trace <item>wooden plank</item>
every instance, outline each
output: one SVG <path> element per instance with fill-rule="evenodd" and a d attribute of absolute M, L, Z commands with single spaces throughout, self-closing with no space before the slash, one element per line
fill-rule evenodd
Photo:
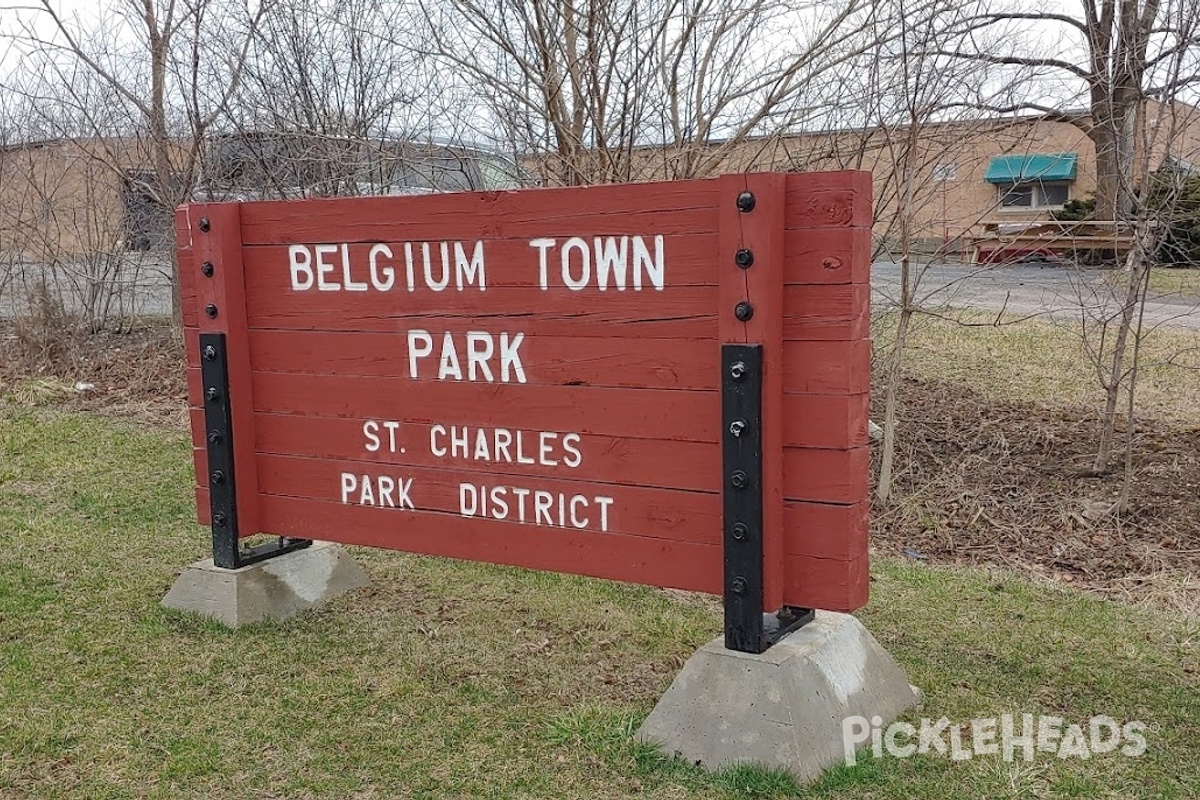
<path fill-rule="evenodd" d="M 269 279 L 268 285 L 286 294 L 384 294 L 400 305 L 415 294 L 430 293 L 457 296 L 460 302 L 484 302 L 489 292 L 501 288 L 536 288 L 551 299 L 557 294 L 583 294 L 638 293 L 650 298 L 656 293 L 655 280 L 669 286 L 716 285 L 717 267 L 714 257 L 718 236 L 712 229 L 666 236 L 648 227 L 658 220 L 649 216 L 636 229 L 617 236 L 595 233 L 583 222 L 568 236 L 502 238 L 481 236 L 478 228 L 469 222 L 459 225 L 453 239 L 436 240 L 423 233 L 419 241 L 407 241 L 392 233 L 377 241 L 345 242 L 334 229 L 327 241 L 301 245 L 272 244 L 246 247 L 244 254 L 247 274 Z M 661 276 L 651 268 L 661 261 L 663 268 Z M 328 268 L 317 275 L 317 260 Z"/>
<path fill-rule="evenodd" d="M 787 185 L 788 229 L 853 227 L 869 229 L 872 224 L 871 212 L 872 202 L 872 175 L 866 171 L 835 171 L 814 173 L 788 173 L 786 177 Z"/>
<path fill-rule="evenodd" d="M 820 284 L 869 284 L 871 244 L 869 228 L 802 228 L 787 230 L 784 235 L 785 249 L 788 259 L 784 283 L 789 285 Z"/>
<path fill-rule="evenodd" d="M 466 229 L 483 238 L 524 238 L 644 234 L 675 235 L 710 232 L 716 229 L 715 180 L 690 181 L 495 192 L 436 194 L 411 197 L 316 199 L 299 202 L 257 202 L 244 204 L 243 240 L 249 245 L 306 242 L 438 241 L 460 239 Z"/>
<path fill-rule="evenodd" d="M 788 556 L 786 568 L 787 582 L 785 589 L 785 598 L 787 603 L 795 606 L 843 612 L 851 612 L 866 605 L 869 598 L 869 561 L 867 555 L 851 561 L 815 558 L 808 556 Z"/>
<path fill-rule="evenodd" d="M 846 283 L 841 284 L 786 286 L 784 290 L 783 335 L 785 341 L 810 340 L 856 340 L 870 338 L 869 311 L 870 283 Z"/>
<path fill-rule="evenodd" d="M 443 464 L 436 468 L 402 466 L 265 454 L 258 459 L 259 488 L 265 494 L 336 501 L 346 506 L 390 507 L 398 514 L 433 511 L 458 516 L 470 515 L 533 526 L 544 525 L 566 531 L 586 530 L 593 532 L 717 544 L 721 541 L 720 512 L 716 494 L 563 479 L 574 474 L 564 469 L 553 478 L 525 474 L 515 465 L 499 465 L 490 473 L 466 473 Z"/>
<path fill-rule="evenodd" d="M 785 446 L 824 449 L 844 449 L 868 444 L 867 419 L 869 403 L 868 395 L 784 395 L 783 441 Z M 293 418 L 318 429 L 329 426 L 345 431 L 353 442 L 364 419 L 386 419 L 396 415 L 394 405 L 385 405 L 381 401 L 373 405 L 366 403 L 361 408 L 362 414 L 340 416 L 310 409 Z M 435 420 L 440 423 L 522 429 L 508 418 L 498 419 L 486 413 L 487 408 L 481 408 L 464 419 L 446 418 Z M 584 416 L 582 426 L 572 417 L 572 424 L 577 428 L 590 427 L 592 436 L 608 437 L 600 447 L 605 448 L 616 447 L 615 440 L 619 438 L 638 439 L 599 429 L 598 421 Z M 202 443 L 203 418 L 193 410 L 194 442 Z M 200 390 L 199 370 L 188 370 L 189 395 Z M 668 441 L 655 434 L 644 438 L 656 443 L 655 447 L 667 446 Z M 428 418 L 424 422 L 409 420 L 408 425 L 424 425 L 425 430 L 436 421 Z M 421 416 L 428 416 L 428 406 L 417 406 Z M 302 439 L 308 434 L 301 429 L 294 434 Z M 546 426 L 535 424 L 529 429 L 546 430 Z M 715 434 L 699 441 L 715 441 Z M 260 414 L 256 414 L 256 425 L 261 424 Z"/>
<path fill-rule="evenodd" d="M 380 293 L 357 294 L 350 303 L 339 293 L 286 293 L 266 284 L 276 280 L 276 276 L 250 275 L 247 285 L 250 327 L 302 330 L 364 330 L 401 332 L 411 329 L 436 329 L 438 325 L 462 323 L 478 330 L 520 332 L 529 337 L 556 336 L 606 337 L 618 332 L 623 336 L 655 338 L 717 338 L 715 307 L 718 298 L 714 287 L 669 287 L 651 296 L 643 292 L 573 293 L 550 294 L 531 287 L 503 287 L 487 291 L 486 297 L 469 307 L 458 293 L 419 292 L 399 299 Z"/>
<path fill-rule="evenodd" d="M 212 262 L 215 271 L 211 277 L 196 277 L 196 308 L 212 307 L 216 314 L 199 313 L 198 320 L 199 333 L 223 333 L 226 337 L 228 392 L 231 416 L 238 524 L 248 530 L 261 530 L 257 507 L 258 498 L 253 423 L 252 369 L 247 340 L 246 299 L 241 260 L 242 250 L 239 205 L 232 203 L 218 204 L 196 204 L 185 207 L 184 216 L 190 232 L 195 263 Z M 192 405 L 201 406 L 203 388 L 189 383 L 189 398 Z"/>
<path fill-rule="evenodd" d="M 581 229 L 568 238 L 559 237 L 549 246 L 537 238 L 479 238 L 475 228 L 459 225 L 455 239 L 406 241 L 391 233 L 377 241 L 348 242 L 332 229 L 329 240 L 305 245 L 269 244 L 244 248 L 245 273 L 256 280 L 255 286 L 288 295 L 383 294 L 399 305 L 415 294 L 431 293 L 457 296 L 462 303 L 500 288 L 535 288 L 555 294 L 573 293 L 601 297 L 611 293 L 639 292 L 653 298 L 654 292 L 646 264 L 648 257 L 658 258 L 657 231 L 608 236 Z M 870 239 L 857 227 L 789 230 L 780 244 L 787 256 L 781 275 L 786 285 L 818 285 L 866 282 L 867 273 L 858 268 L 869 261 Z M 715 257 L 720 241 L 715 231 L 707 230 L 661 237 L 664 286 L 717 286 L 722 265 Z M 317 277 L 317 259 L 328 268 Z M 568 247 L 567 240 L 579 238 Z"/>
<path fill-rule="evenodd" d="M 261 499 L 264 521 L 270 533 L 392 549 L 437 556 L 475 560 L 717 594 L 721 584 L 721 548 L 709 545 L 652 538 L 567 530 L 431 512 L 400 512 L 396 510 L 348 506 L 333 502 L 265 495 Z"/>
<path fill-rule="evenodd" d="M 601 388 L 581 386 L 540 387 L 535 391 L 525 386 L 510 384 L 473 385 L 468 389 L 456 382 L 428 381 L 417 385 L 406 379 L 259 372 L 253 375 L 253 394 L 257 411 L 396 419 L 430 423 L 487 425 L 503 419 L 507 427 L 530 430 L 549 430 L 671 440 L 714 441 L 719 420 L 719 397 L 715 392 Z"/>
<path fill-rule="evenodd" d="M 784 543 L 786 555 L 847 562 L 857 560 L 867 539 L 867 504 L 840 505 L 784 501 Z M 720 515 L 720 500 L 718 495 L 709 493 L 694 496 L 699 516 Z M 198 520 L 201 525 L 209 525 L 208 511 L 209 507 L 207 487 L 196 487 Z M 334 525 L 322 538 L 336 537 L 338 526 Z M 720 536 L 719 519 L 713 535 Z M 243 536 L 250 536 L 255 532 L 243 532 Z M 279 533 L 270 528 L 267 533 Z M 393 509 L 381 509 L 388 512 Z"/>
<path fill-rule="evenodd" d="M 783 492 L 787 499 L 806 500 L 819 502 L 852 504 L 864 501 L 869 495 L 869 470 L 870 456 L 868 447 L 859 447 L 846 450 L 824 450 L 787 447 L 783 452 Z"/>
<path fill-rule="evenodd" d="M 783 347 L 784 359 L 783 391 L 788 394 L 861 394 L 870 391 L 871 341 L 866 339 L 854 341 L 811 341 L 785 342 Z"/>
<path fill-rule="evenodd" d="M 850 505 L 784 500 L 785 551 L 788 555 L 847 561 L 861 558 L 868 550 L 868 523 L 869 501 L 863 501 Z"/>
<path fill-rule="evenodd" d="M 529 338 L 521 342 L 519 352 L 529 391 L 543 385 L 716 390 L 714 358 L 717 351 L 716 341 L 699 339 L 642 339 L 609 337 Z M 386 333 L 285 331 L 267 330 L 250 332 L 251 355 L 256 371 L 367 376 L 410 379 L 411 365 L 408 356 L 408 338 L 403 334 Z M 470 377 L 469 345 L 481 352 L 494 351 L 494 356 L 475 372 L 477 378 L 500 378 L 499 359 L 500 343 L 496 337 L 467 339 L 476 330 L 457 323 L 438 327 L 431 355 L 417 360 L 417 375 L 435 379 L 446 332 L 450 334 L 465 377 Z M 486 387 L 463 386 L 463 391 L 486 391 Z"/>
<path fill-rule="evenodd" d="M 714 360 L 720 353 L 716 341 L 690 339 L 572 338 L 547 337 L 523 342 L 520 350 L 527 386 L 543 385 L 718 390 L 718 378 Z M 261 330 L 249 333 L 251 359 L 255 371 L 408 378 L 411 368 L 407 355 L 408 341 L 403 334 Z M 782 378 L 785 393 L 862 393 L 869 389 L 870 341 L 850 342 L 821 340 L 783 343 L 783 363 L 789 366 Z M 472 330 L 459 324 L 447 326 L 460 366 L 469 377 L 468 345 L 498 351 L 501 347 L 495 338 L 467 340 Z M 431 355 L 417 361 L 418 375 L 435 373 L 443 344 L 443 335 L 437 335 Z M 500 377 L 496 355 L 487 361 L 487 372 L 479 368 L 476 377 Z M 197 358 L 195 342 L 187 344 L 189 360 Z"/>
<path fill-rule="evenodd" d="M 488 460 L 452 456 L 450 424 L 432 446 L 407 424 L 402 425 L 397 437 L 400 453 L 369 453 L 361 449 L 361 422 L 356 438 L 323 439 L 313 434 L 301 443 L 289 438 L 275 445 L 280 430 L 297 427 L 292 423 L 277 425 L 289 418 L 272 415 L 257 415 L 256 420 L 264 424 L 263 452 L 279 450 L 278 454 L 355 460 L 370 464 L 386 464 L 398 467 L 452 467 L 465 475 L 497 473 L 510 474 L 510 459 L 522 457 L 536 462 L 520 464 L 519 474 L 537 477 L 569 478 L 601 485 L 627 485 L 716 492 L 722 488 L 719 446 L 716 442 L 706 443 L 582 436 L 567 447 L 563 436 L 540 440 L 539 432 L 506 430 L 513 440 L 503 458 Z M 785 448 L 782 455 L 783 472 L 781 490 L 783 498 L 825 503 L 856 504 L 867 496 L 868 447 L 845 450 Z M 468 439 L 473 450 L 482 429 L 485 442 L 494 449 L 495 428 L 474 429 Z M 194 445 L 197 469 L 203 466 L 201 447 Z M 578 468 L 569 468 L 563 456 L 576 460 L 571 450 L 578 454 Z M 677 451 L 680 457 L 664 461 L 663 452 Z M 386 449 L 387 431 L 380 427 L 379 434 Z M 202 483 L 207 472 L 198 471 Z M 431 452 L 435 445 L 443 456 Z M 516 442 L 525 442 L 519 452 Z"/>
<path fill-rule="evenodd" d="M 761 432 L 760 490 L 761 494 L 762 602 L 764 611 L 774 611 L 782 606 L 784 581 L 783 502 L 783 397 L 784 361 L 782 325 L 785 250 L 784 223 L 787 215 L 784 175 L 731 175 L 720 178 L 720 335 L 722 344 L 752 343 L 762 345 Z M 754 205 L 748 211 L 738 206 L 738 198 L 746 192 L 754 198 Z M 751 255 L 750 266 L 737 263 L 738 253 Z M 750 311 L 749 317 L 736 315 L 740 306 Z M 730 526 L 738 519 L 724 519 L 724 524 Z"/>

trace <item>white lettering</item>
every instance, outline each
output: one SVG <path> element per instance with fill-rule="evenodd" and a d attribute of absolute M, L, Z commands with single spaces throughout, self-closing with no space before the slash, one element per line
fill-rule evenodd
<path fill-rule="evenodd" d="M 663 235 L 654 236 L 655 251 L 653 259 L 641 236 L 633 236 L 633 253 L 634 261 L 633 272 L 634 288 L 640 290 L 642 286 L 642 274 L 640 270 L 644 269 L 647 277 L 656 290 L 662 291 L 664 287 L 664 274 L 665 268 L 663 252 Z"/>
<path fill-rule="evenodd" d="M 433 341 L 431 334 L 424 330 L 408 330 L 407 335 L 410 377 L 414 379 L 418 377 L 417 360 L 426 357 L 432 353 Z"/>
<path fill-rule="evenodd" d="M 343 279 L 344 286 L 347 291 L 360 291 L 365 292 L 369 288 L 367 282 L 356 282 L 352 280 L 349 250 L 349 244 L 341 244 L 341 250 L 343 273 Z"/>
<path fill-rule="evenodd" d="M 493 382 L 494 378 L 488 361 L 493 355 L 494 347 L 490 333 L 476 332 L 467 332 L 468 370 L 468 376 L 471 381 L 477 380 L 477 372 L 483 375 L 488 382 Z"/>
<path fill-rule="evenodd" d="M 324 256 L 337 254 L 338 250 L 337 245 L 329 244 L 320 244 L 315 246 L 317 277 L 317 287 L 319 291 L 338 291 L 342 288 L 336 283 L 328 281 L 325 276 L 333 271 L 335 267 L 332 263 L 325 261 Z"/>
<path fill-rule="evenodd" d="M 500 373 L 502 382 L 510 382 L 510 368 L 512 369 L 518 383 L 526 383 L 525 374 L 518 350 L 524 338 L 524 332 L 515 334 L 510 341 L 508 333 L 500 333 Z"/>
<path fill-rule="evenodd" d="M 444 333 L 441 357 L 438 376 L 438 380 L 444 380 L 450 377 L 461 382 L 463 377 L 457 353 L 454 344 L 452 334 L 448 331 Z"/>
<path fill-rule="evenodd" d="M 346 505 L 351 492 L 353 492 L 357 485 L 357 479 L 355 474 L 343 472 L 340 477 L 341 479 L 341 502 Z"/>
<path fill-rule="evenodd" d="M 547 251 L 551 248 L 555 246 L 557 240 L 549 238 L 538 238 L 530 241 L 529 246 L 539 249 L 539 286 L 544 291 L 548 289 L 548 261 Z"/>
<path fill-rule="evenodd" d="M 379 423 L 373 420 L 369 420 L 363 423 L 363 433 L 367 440 L 365 448 L 368 452 L 375 452 L 379 450 L 380 446 L 380 440 L 377 434 L 379 429 Z"/>
<path fill-rule="evenodd" d="M 393 251 L 385 244 L 375 244 L 370 249 L 368 258 L 371 283 L 377 291 L 389 291 L 395 283 L 395 269 L 390 265 L 379 268 L 378 257 L 382 255 L 389 259 L 393 257 Z"/>
<path fill-rule="evenodd" d="M 572 291 L 578 291 L 586 287 L 591 277 L 590 252 L 586 241 L 578 237 L 572 237 L 565 242 L 562 248 L 560 256 L 561 262 L 561 274 L 564 285 Z M 580 277 L 576 280 L 571 273 L 571 250 L 578 250 L 581 269 Z"/>
<path fill-rule="evenodd" d="M 610 275 L 615 276 L 614 286 L 619 291 L 624 291 L 626 287 L 626 278 L 628 266 L 628 236 L 603 238 L 595 237 L 594 242 L 597 280 L 600 291 L 604 291 L 608 289 Z"/>
<path fill-rule="evenodd" d="M 456 284 L 458 291 L 462 291 L 465 285 L 469 285 L 478 280 L 479 291 L 484 291 L 486 287 L 485 268 L 482 241 L 476 241 L 470 260 L 467 256 L 461 242 L 455 242 L 456 278 Z"/>
<path fill-rule="evenodd" d="M 312 268 L 312 258 L 308 248 L 303 245 L 290 245 L 289 250 L 289 258 L 292 287 L 293 291 L 305 291 L 311 289 L 314 284 L 315 277 Z"/>

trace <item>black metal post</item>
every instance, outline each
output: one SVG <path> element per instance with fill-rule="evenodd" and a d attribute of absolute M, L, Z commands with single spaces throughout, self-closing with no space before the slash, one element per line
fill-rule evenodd
<path fill-rule="evenodd" d="M 275 541 L 251 548 L 240 548 L 237 514 L 232 417 L 230 404 L 226 336 L 220 333 L 201 333 L 199 337 L 208 462 L 213 559 L 216 566 L 228 569 L 234 569 L 311 545 L 311 540 L 280 537 Z"/>
<path fill-rule="evenodd" d="M 763 592 L 762 412 L 762 347 L 756 344 L 722 346 L 722 404 L 724 560 L 725 647 L 744 652 L 759 653 L 766 649 L 762 611 Z"/>
<path fill-rule="evenodd" d="M 755 344 L 742 345 L 728 344 L 722 347 L 723 464 L 725 484 L 723 488 L 725 645 L 727 649 L 760 654 L 785 636 L 814 619 L 814 610 L 785 606 L 775 614 L 763 614 L 763 517 L 762 400 L 762 346 Z"/>

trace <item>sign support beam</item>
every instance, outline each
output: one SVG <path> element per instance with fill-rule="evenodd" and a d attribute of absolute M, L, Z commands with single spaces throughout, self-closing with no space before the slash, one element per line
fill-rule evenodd
<path fill-rule="evenodd" d="M 208 459 L 211 520 L 214 565 L 226 569 L 235 569 L 312 545 L 311 540 L 279 537 L 274 541 L 248 548 L 241 547 L 239 541 L 233 442 L 233 428 L 229 389 L 226 335 L 222 333 L 200 333 L 201 376 L 204 388 L 204 410 Z"/>
<path fill-rule="evenodd" d="M 723 488 L 725 645 L 727 649 L 760 654 L 780 639 L 813 619 L 814 610 L 784 606 L 777 614 L 762 614 L 764 581 L 762 409 L 763 363 L 762 345 L 722 345 L 722 447 L 724 484 Z"/>

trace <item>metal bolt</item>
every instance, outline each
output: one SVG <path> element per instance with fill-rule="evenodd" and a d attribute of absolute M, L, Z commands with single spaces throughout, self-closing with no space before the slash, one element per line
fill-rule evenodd
<path fill-rule="evenodd" d="M 205 396 L 208 401 L 217 401 L 220 397 L 220 391 L 215 387 L 208 387 L 205 392 Z"/>
<path fill-rule="evenodd" d="M 735 262 L 737 266 L 745 270 L 754 264 L 754 256 L 751 250 L 743 248 L 738 250 L 735 255 Z"/>
<path fill-rule="evenodd" d="M 733 593 L 740 595 L 745 594 L 748 588 L 748 585 L 746 579 L 739 577 L 735 577 L 731 582 L 730 587 Z"/>
<path fill-rule="evenodd" d="M 748 538 L 749 531 L 748 527 L 742 522 L 738 522 L 733 524 L 731 531 L 733 538 L 738 541 L 744 541 Z"/>
<path fill-rule="evenodd" d="M 202 217 L 198 223 L 199 230 L 206 233 L 210 231 L 211 227 L 210 220 L 206 217 Z"/>
<path fill-rule="evenodd" d="M 201 266 L 201 270 L 202 274 L 206 277 L 211 277 L 214 273 L 214 265 L 210 261 L 205 261 Z"/>
<path fill-rule="evenodd" d="M 209 361 L 215 361 L 217 357 L 217 352 L 214 346 L 209 345 L 204 348 L 202 355 L 203 359 Z"/>
<path fill-rule="evenodd" d="M 210 318 L 216 318 L 218 314 L 218 309 L 216 305 L 210 303 L 205 307 L 205 311 L 206 315 Z"/>
<path fill-rule="evenodd" d="M 737 489 L 743 489 L 747 487 L 749 483 L 749 478 L 746 472 L 739 470 L 735 470 L 730 477 L 730 481 L 732 486 Z"/>
<path fill-rule="evenodd" d="M 730 370 L 731 377 L 739 381 L 745 374 L 747 370 L 745 362 L 738 361 L 731 365 Z"/>
<path fill-rule="evenodd" d="M 751 319 L 754 313 L 753 306 L 748 302 L 743 301 L 737 304 L 734 311 L 736 318 L 740 321 L 745 322 Z"/>
<path fill-rule="evenodd" d="M 212 523 L 219 527 L 225 527 L 227 523 L 227 515 L 221 512 L 217 512 L 212 515 Z"/>
<path fill-rule="evenodd" d="M 220 470 L 214 470 L 210 476 L 210 482 L 215 485 L 223 484 L 225 480 L 225 474 Z"/>
<path fill-rule="evenodd" d="M 740 437 L 743 431 L 746 427 L 745 421 L 741 420 L 736 420 L 730 424 L 729 431 L 735 437 Z"/>
<path fill-rule="evenodd" d="M 220 433 L 215 430 L 210 430 L 207 435 L 207 440 L 209 443 L 214 445 L 219 444 L 222 438 Z"/>
<path fill-rule="evenodd" d="M 743 213 L 747 213 L 751 211 L 755 208 L 756 202 L 755 195 L 748 191 L 739 194 L 737 198 L 736 203 L 738 210 Z"/>

